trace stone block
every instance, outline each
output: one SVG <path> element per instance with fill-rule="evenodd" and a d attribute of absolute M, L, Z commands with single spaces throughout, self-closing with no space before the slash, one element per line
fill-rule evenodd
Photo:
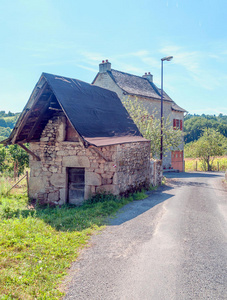
<path fill-rule="evenodd" d="M 59 191 L 54 191 L 56 192 L 52 192 L 48 194 L 48 201 L 50 202 L 54 202 L 59 201 Z"/>
<path fill-rule="evenodd" d="M 120 194 L 119 193 L 119 187 L 116 185 L 110 184 L 112 185 L 106 185 L 98 186 L 96 189 L 96 193 L 101 193 L 105 192 L 110 193 L 116 195 Z"/>
<path fill-rule="evenodd" d="M 95 173 L 102 174 L 104 173 L 104 169 L 95 169 Z"/>
<path fill-rule="evenodd" d="M 85 172 L 85 185 L 98 186 L 102 185 L 101 184 L 101 176 L 99 174 L 92 172 Z"/>
<path fill-rule="evenodd" d="M 92 195 L 92 187 L 90 186 L 85 186 L 84 195 L 84 200 L 85 200 L 89 199 Z"/>
<path fill-rule="evenodd" d="M 42 142 L 48 142 L 49 141 L 49 137 L 41 137 L 40 140 Z"/>
<path fill-rule="evenodd" d="M 42 178 L 38 177 L 30 177 L 29 180 L 29 197 L 33 198 L 34 199 L 36 198 L 38 193 L 44 193 L 45 191 L 45 183 Z"/>
<path fill-rule="evenodd" d="M 57 173 L 58 169 L 58 167 L 56 166 L 50 166 L 49 169 L 49 171 L 53 173 Z"/>
<path fill-rule="evenodd" d="M 60 194 L 60 199 L 59 204 L 61 205 L 66 203 L 67 201 L 67 190 L 64 188 L 59 190 Z"/>
<path fill-rule="evenodd" d="M 66 185 L 66 176 L 62 174 L 53 174 L 50 178 L 50 182 L 53 186 L 61 188 L 59 187 L 65 187 Z"/>
<path fill-rule="evenodd" d="M 118 184 L 118 173 L 115 173 L 113 177 L 113 184 L 116 185 Z"/>
<path fill-rule="evenodd" d="M 90 167 L 90 163 L 89 159 L 85 156 L 65 156 L 67 157 L 63 157 L 63 160 L 62 165 L 66 167 L 75 167 L 88 168 Z"/>
<path fill-rule="evenodd" d="M 39 143 L 30 143 L 29 146 L 30 150 L 34 152 L 35 151 L 40 149 L 40 147 Z"/>
<path fill-rule="evenodd" d="M 61 151 L 57 151 L 57 155 L 60 156 L 65 156 L 66 155 L 66 151 L 65 151 L 59 150 Z"/>

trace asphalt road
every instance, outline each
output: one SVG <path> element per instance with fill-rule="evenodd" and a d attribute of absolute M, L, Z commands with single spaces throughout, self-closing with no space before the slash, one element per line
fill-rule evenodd
<path fill-rule="evenodd" d="M 104 300 L 109 299 L 131 300 L 210 299 L 227 299 L 227 192 L 221 182 L 225 174 L 215 173 L 174 173 L 169 175 L 167 185 L 150 194 L 147 199 L 128 204 L 116 217 L 110 221 L 110 225 L 100 234 L 92 237 L 90 247 L 82 251 L 80 259 L 71 267 L 70 275 L 67 279 L 68 290 L 64 299 Z"/>

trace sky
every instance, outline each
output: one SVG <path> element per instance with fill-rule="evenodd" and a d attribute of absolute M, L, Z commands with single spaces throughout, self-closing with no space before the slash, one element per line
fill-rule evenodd
<path fill-rule="evenodd" d="M 103 60 L 109 60 L 113 69 L 141 76 L 147 71 L 154 75 L 154 83 L 160 87 L 161 58 L 167 56 L 173 56 L 173 60 L 169 62 L 164 62 L 164 89 L 175 102 L 192 114 L 227 114 L 227 22 L 226 18 L 227 0 L 113 0 L 89 0 L 85 1 L 71 0 L 0 0 L 0 110 L 15 112 L 21 112 L 29 98 L 35 85 L 43 72 L 74 78 L 91 83 L 98 72 L 99 64 Z"/>

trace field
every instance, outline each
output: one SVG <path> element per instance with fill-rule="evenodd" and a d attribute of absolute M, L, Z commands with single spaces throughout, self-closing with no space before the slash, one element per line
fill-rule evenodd
<path fill-rule="evenodd" d="M 80 251 L 88 242 L 91 235 L 101 230 L 107 217 L 114 214 L 121 207 L 130 201 L 142 199 L 146 197 L 145 192 L 138 193 L 128 198 L 117 198 L 112 195 L 99 195 L 89 200 L 83 205 L 79 207 L 71 206 L 65 206 L 60 208 L 46 207 L 41 207 L 37 204 L 29 202 L 26 194 L 25 183 L 22 182 L 16 189 L 20 189 L 19 193 L 14 191 L 6 197 L 5 192 L 9 186 L 7 179 L 2 178 L 0 185 L 0 296 L 1 300 L 21 299 L 25 300 L 36 299 L 60 299 L 64 293 L 58 289 L 63 277 L 67 274 L 67 270 L 76 259 Z"/>
<path fill-rule="evenodd" d="M 201 161 L 200 162 L 198 158 L 185 158 L 185 170 L 186 172 L 191 171 L 204 171 Z M 227 167 L 227 156 L 221 156 L 223 157 L 218 157 L 214 159 L 213 165 L 212 167 L 212 171 L 226 171 Z"/>

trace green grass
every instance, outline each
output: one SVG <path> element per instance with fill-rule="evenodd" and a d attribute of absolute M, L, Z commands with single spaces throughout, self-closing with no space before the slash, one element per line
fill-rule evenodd
<path fill-rule="evenodd" d="M 0 203 L 0 299 L 24 299 L 28 300 L 33 299 L 60 299 L 64 293 L 59 291 L 58 287 L 71 264 L 77 257 L 81 248 L 85 246 L 92 234 L 102 229 L 106 219 L 124 205 L 134 200 L 140 200 L 147 196 L 143 191 L 130 196 L 129 198 L 118 198 L 112 195 L 98 195 L 80 207 L 66 206 L 59 208 L 29 206 L 28 200 L 25 195 L 19 195 L 1 196 Z"/>
<path fill-rule="evenodd" d="M 201 161 L 200 162 L 198 158 L 185 158 L 185 170 L 186 172 L 191 171 L 196 171 L 196 160 L 197 162 L 197 171 L 204 171 Z M 227 157 L 225 156 L 223 157 L 219 157 L 215 158 L 213 163 L 212 170 L 213 171 L 218 171 L 218 163 L 219 165 L 219 171 L 225 171 L 227 168 Z"/>

